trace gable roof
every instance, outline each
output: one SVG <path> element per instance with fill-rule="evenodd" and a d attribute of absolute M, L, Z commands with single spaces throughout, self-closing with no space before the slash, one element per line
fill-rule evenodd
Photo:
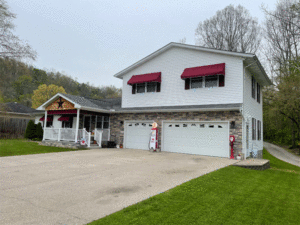
<path fill-rule="evenodd" d="M 249 66 L 248 70 L 252 73 L 258 74 L 260 78 L 256 77 L 264 87 L 266 85 L 271 85 L 272 83 L 255 54 L 249 53 L 242 53 L 229 51 L 225 50 L 221 50 L 205 47 L 193 45 L 184 44 L 172 42 L 154 52 L 135 63 L 114 75 L 114 76 L 118 78 L 123 79 L 123 76 L 130 71 L 138 67 L 144 63 L 152 59 L 166 51 L 171 48 L 176 47 L 186 49 L 198 50 L 199 51 L 214 53 L 233 56 L 245 58 L 244 59 L 245 66 Z"/>
<path fill-rule="evenodd" d="M 121 98 L 101 99 L 93 99 L 85 97 L 61 93 L 58 93 L 55 95 L 47 101 L 37 108 L 38 109 L 43 110 L 49 105 L 53 102 L 59 97 L 61 97 L 74 104 L 75 108 L 77 108 L 91 110 L 102 112 L 108 112 L 112 109 L 119 108 L 121 107 Z"/>

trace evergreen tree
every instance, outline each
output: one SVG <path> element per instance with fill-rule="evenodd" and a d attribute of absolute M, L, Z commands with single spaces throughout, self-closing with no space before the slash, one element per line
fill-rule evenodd
<path fill-rule="evenodd" d="M 41 141 L 43 138 L 43 129 L 41 123 L 38 123 L 36 127 L 36 136 L 37 140 Z"/>
<path fill-rule="evenodd" d="M 34 120 L 30 120 L 27 126 L 25 133 L 25 138 L 30 139 L 32 139 L 36 137 L 36 126 L 33 121 Z"/>

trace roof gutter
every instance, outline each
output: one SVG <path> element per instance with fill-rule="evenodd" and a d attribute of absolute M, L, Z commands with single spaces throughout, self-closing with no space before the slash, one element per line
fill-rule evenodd
<path fill-rule="evenodd" d="M 144 110 L 127 110 L 113 111 L 109 111 L 109 113 L 141 113 L 158 112 L 186 112 L 203 111 L 239 111 L 240 109 L 240 107 L 234 107 L 230 108 L 202 108 L 184 109 L 154 109 L 148 110 L 150 109 Z"/>

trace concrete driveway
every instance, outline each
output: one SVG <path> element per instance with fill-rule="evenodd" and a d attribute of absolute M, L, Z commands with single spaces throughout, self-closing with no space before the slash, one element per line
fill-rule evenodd
<path fill-rule="evenodd" d="M 0 194 L 0 224 L 84 224 L 100 218 L 167 190 L 192 179 L 237 162 L 226 158 L 222 158 L 162 152 L 163 153 L 152 153 L 143 150 L 121 149 L 98 149 L 94 150 L 42 154 L 22 156 L 6 157 L 0 158 L 0 179 L 1 183 Z"/>

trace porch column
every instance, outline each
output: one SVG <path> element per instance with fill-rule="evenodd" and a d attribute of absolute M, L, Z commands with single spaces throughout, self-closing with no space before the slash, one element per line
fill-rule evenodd
<path fill-rule="evenodd" d="M 75 139 L 75 143 L 77 143 L 78 135 L 79 121 L 80 114 L 80 110 L 78 107 L 77 111 L 77 115 L 76 128 Z"/>
<path fill-rule="evenodd" d="M 47 112 L 45 109 L 44 123 L 44 129 L 43 136 L 43 140 L 45 140 L 45 132 L 47 120 Z"/>

